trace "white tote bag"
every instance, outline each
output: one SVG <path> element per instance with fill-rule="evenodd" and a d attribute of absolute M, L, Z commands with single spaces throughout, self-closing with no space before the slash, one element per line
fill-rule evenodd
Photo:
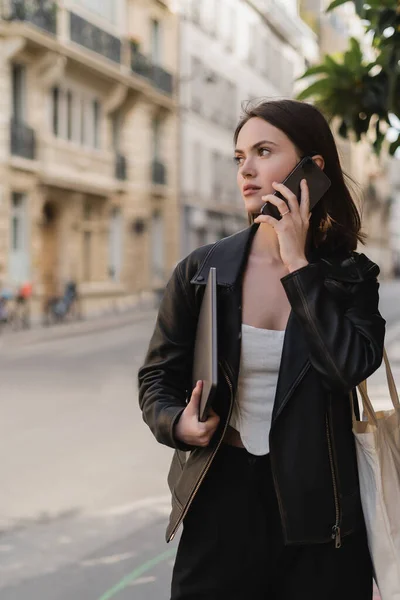
<path fill-rule="evenodd" d="M 393 405 L 393 410 L 375 412 L 368 395 L 366 382 L 361 383 L 358 388 L 368 421 L 357 421 L 354 412 L 353 401 L 353 430 L 355 437 L 362 506 L 365 520 L 369 547 L 374 569 L 374 577 L 380 592 L 382 600 L 400 600 L 400 403 L 389 361 L 385 350 L 384 358 L 390 394 Z"/>

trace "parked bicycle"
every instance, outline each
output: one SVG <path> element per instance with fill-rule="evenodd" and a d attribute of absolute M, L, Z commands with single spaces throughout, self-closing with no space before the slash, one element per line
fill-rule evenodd
<path fill-rule="evenodd" d="M 16 292 L 10 288 L 2 288 L 0 291 L 0 330 L 2 331 L 7 328 L 16 331 L 30 328 L 30 300 L 32 293 L 32 285 L 29 283 L 25 283 L 17 288 Z"/>
<path fill-rule="evenodd" d="M 76 282 L 70 281 L 65 284 L 64 292 L 62 296 L 52 298 L 46 303 L 45 312 L 45 319 L 44 324 L 49 325 L 53 323 L 60 323 L 68 319 L 73 319 L 77 320 L 82 318 L 80 307 L 79 297 Z"/>

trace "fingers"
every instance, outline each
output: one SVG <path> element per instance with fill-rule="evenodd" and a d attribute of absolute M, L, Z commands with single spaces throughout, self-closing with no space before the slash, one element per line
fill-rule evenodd
<path fill-rule="evenodd" d="M 200 424 L 202 431 L 201 431 L 198 439 L 199 441 L 199 445 L 203 446 L 208 446 L 217 428 L 220 421 L 220 418 L 213 410 L 212 413 L 205 422 Z"/>
<path fill-rule="evenodd" d="M 295 194 L 291 190 L 281 183 L 273 182 L 272 186 L 277 191 L 287 200 L 287 204 L 284 200 L 279 199 L 282 204 L 280 206 L 271 200 L 278 208 L 281 214 L 287 211 L 288 207 L 292 213 L 296 214 L 299 210 L 299 201 Z M 271 196 L 276 199 L 278 196 Z"/>
<path fill-rule="evenodd" d="M 288 189 L 285 185 L 274 182 L 272 186 L 286 198 L 287 203 L 276 195 L 270 194 L 262 197 L 263 200 L 272 204 L 277 207 L 281 215 L 290 214 L 286 211 L 290 210 L 291 216 L 300 215 L 303 221 L 307 224 L 311 217 L 309 189 L 306 179 L 302 179 L 300 184 L 301 188 L 301 200 L 300 204 L 295 194 Z M 256 223 L 268 223 L 274 227 L 280 222 L 269 215 L 259 215 L 255 220 Z"/>
<path fill-rule="evenodd" d="M 211 409 L 208 417 L 204 424 L 208 426 L 208 429 L 213 431 L 214 432 L 220 421 L 220 418 L 215 411 Z"/>
<path fill-rule="evenodd" d="M 269 194 L 262 197 L 262 201 L 268 202 L 277 207 L 278 211 L 282 215 L 287 212 L 290 208 L 286 202 L 284 200 L 277 196 L 272 194 Z M 269 215 L 264 215 L 267 216 L 271 216 Z"/>
<path fill-rule="evenodd" d="M 258 215 L 254 220 L 255 223 L 267 223 L 271 225 L 273 227 L 275 227 L 279 222 L 278 220 L 270 216 L 266 215 Z"/>
<path fill-rule="evenodd" d="M 193 389 L 191 397 L 189 402 L 187 408 L 188 413 L 192 415 L 194 414 L 198 414 L 201 398 L 203 386 L 202 380 L 198 381 L 194 389 Z"/>
<path fill-rule="evenodd" d="M 300 213 L 302 218 L 305 222 L 309 221 L 311 216 L 310 207 L 310 199 L 309 188 L 306 179 L 301 180 L 301 194 Z"/>

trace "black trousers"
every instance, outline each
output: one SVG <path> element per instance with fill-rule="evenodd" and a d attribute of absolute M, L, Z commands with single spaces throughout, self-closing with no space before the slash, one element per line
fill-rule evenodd
<path fill-rule="evenodd" d="M 269 456 L 255 457 L 243 449 L 222 445 L 186 516 L 173 572 L 171 600 L 372 600 L 372 567 L 365 532 L 356 533 L 344 538 L 340 549 L 336 549 L 333 543 L 298 546 L 284 546 L 279 513 L 269 463 Z"/>

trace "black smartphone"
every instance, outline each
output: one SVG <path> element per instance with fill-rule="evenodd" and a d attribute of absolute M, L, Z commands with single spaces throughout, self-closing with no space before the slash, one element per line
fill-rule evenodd
<path fill-rule="evenodd" d="M 324 172 L 314 161 L 310 156 L 306 156 L 301 160 L 283 182 L 299 199 L 301 194 L 300 183 L 302 179 L 306 179 L 309 188 L 310 200 L 310 212 L 327 191 L 331 185 L 331 181 Z M 278 220 L 282 219 L 280 211 L 274 205 L 267 201 L 261 209 L 260 214 L 271 216 Z M 288 204 L 286 198 L 284 198 L 280 192 L 275 191 L 274 195 L 284 200 Z"/>

